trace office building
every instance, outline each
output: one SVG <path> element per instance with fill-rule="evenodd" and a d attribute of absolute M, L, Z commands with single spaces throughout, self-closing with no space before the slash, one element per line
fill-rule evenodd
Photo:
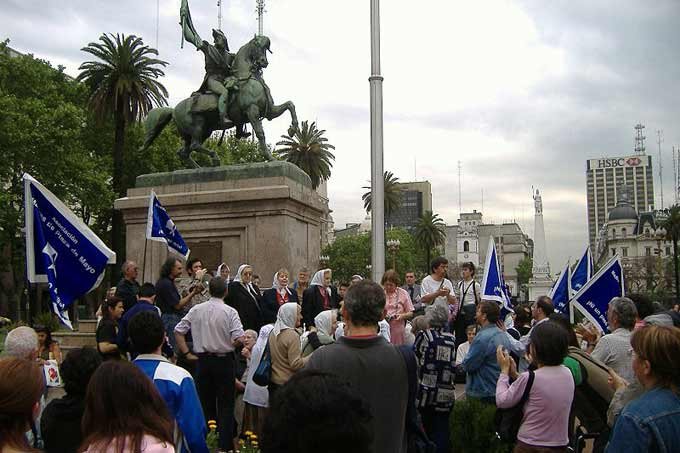
<path fill-rule="evenodd" d="M 401 191 L 402 198 L 400 207 L 390 214 L 385 216 L 385 223 L 386 227 L 405 228 L 411 231 L 415 228 L 420 218 L 427 211 L 432 211 L 432 196 L 431 185 L 427 180 L 420 182 L 412 182 L 398 183 L 397 186 Z"/>
<path fill-rule="evenodd" d="M 636 213 L 649 212 L 654 210 L 654 194 L 652 157 L 644 154 L 622 157 L 606 157 L 588 160 L 586 171 L 588 224 L 590 245 L 594 250 L 597 245 L 599 236 L 603 227 L 607 222 L 609 212 L 616 206 L 620 191 L 625 188 L 631 192 L 630 204 Z"/>

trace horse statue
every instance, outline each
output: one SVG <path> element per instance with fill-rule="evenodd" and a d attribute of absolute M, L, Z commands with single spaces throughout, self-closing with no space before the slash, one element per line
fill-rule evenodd
<path fill-rule="evenodd" d="M 262 76 L 262 70 L 268 66 L 268 62 L 266 52 L 270 51 L 270 38 L 259 35 L 240 48 L 236 55 L 228 54 L 234 59 L 229 68 L 230 78 L 234 87 L 228 91 L 227 115 L 226 123 L 220 116 L 218 106 L 219 94 L 203 88 L 177 104 L 175 108 L 165 107 L 155 108 L 150 111 L 145 121 L 146 138 L 141 150 L 146 150 L 173 119 L 183 141 L 183 145 L 178 151 L 179 158 L 190 168 L 200 168 L 191 156 L 192 151 L 206 154 L 210 157 L 213 166 L 219 166 L 221 162 L 216 152 L 203 146 L 204 141 L 215 131 L 236 128 L 237 136 L 244 137 L 244 125 L 250 123 L 258 140 L 260 153 L 268 160 L 274 160 L 266 145 L 265 135 L 261 120 L 266 119 L 270 121 L 289 111 L 292 119 L 288 134 L 293 135 L 298 128 L 298 121 L 294 104 L 289 101 L 279 105 L 274 103 L 269 89 Z M 203 46 L 209 45 L 196 36 L 199 43 Z"/>

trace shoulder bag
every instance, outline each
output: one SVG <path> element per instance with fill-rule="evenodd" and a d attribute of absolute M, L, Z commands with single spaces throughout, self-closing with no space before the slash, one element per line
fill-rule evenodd
<path fill-rule="evenodd" d="M 494 418 L 494 422 L 497 434 L 500 439 L 505 442 L 515 442 L 520 428 L 523 417 L 525 404 L 528 399 L 534 380 L 535 375 L 533 370 L 529 370 L 529 376 L 527 384 L 520 400 L 516 405 L 510 408 L 506 409 L 497 408 Z"/>
<path fill-rule="evenodd" d="M 266 345 L 259 363 L 253 375 L 252 379 L 254 383 L 260 386 L 265 387 L 269 385 L 271 378 L 272 365 L 271 358 L 269 336 Z"/>

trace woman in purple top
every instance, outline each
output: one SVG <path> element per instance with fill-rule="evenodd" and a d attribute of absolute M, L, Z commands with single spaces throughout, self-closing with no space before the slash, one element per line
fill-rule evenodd
<path fill-rule="evenodd" d="M 574 393 L 574 381 L 570 371 L 562 363 L 568 351 L 568 337 L 565 329 L 550 320 L 535 326 L 530 335 L 530 357 L 536 368 L 534 381 L 530 390 L 528 399 L 524 407 L 524 412 L 515 447 L 514 453 L 542 452 L 547 451 L 566 452 L 569 440 L 568 435 L 569 416 Z M 519 403 L 528 382 L 529 371 L 518 376 L 514 360 L 499 346 L 497 352 L 497 358 L 501 371 L 496 390 L 496 403 L 498 408 L 511 408 Z M 510 385 L 510 378 L 515 380 Z"/>

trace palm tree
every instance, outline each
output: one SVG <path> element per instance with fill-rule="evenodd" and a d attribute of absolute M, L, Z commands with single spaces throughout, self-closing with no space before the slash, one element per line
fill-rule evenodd
<path fill-rule="evenodd" d="M 671 240 L 673 244 L 673 261 L 675 277 L 676 304 L 680 301 L 680 276 L 678 258 L 678 242 L 680 239 L 680 205 L 673 206 L 667 211 L 668 215 L 666 219 L 661 222 L 661 226 L 666 232 L 666 240 Z"/>
<path fill-rule="evenodd" d="M 92 91 L 88 101 L 99 122 L 112 117 L 115 128 L 113 155 L 113 172 L 112 185 L 117 197 L 125 197 L 127 188 L 123 182 L 123 153 L 125 142 L 125 133 L 127 125 L 145 116 L 153 107 L 167 104 L 167 89 L 156 79 L 164 75 L 162 68 L 169 63 L 157 58 L 158 51 L 143 44 L 142 39 L 134 35 L 102 34 L 99 38 L 99 42 L 91 42 L 81 50 L 95 57 L 96 61 L 87 61 L 81 64 L 77 80 L 87 83 Z M 119 257 L 124 256 L 122 245 L 122 217 L 119 211 L 114 210 L 112 222 L 112 245 Z"/>
<path fill-rule="evenodd" d="M 429 272 L 429 264 L 431 260 L 431 250 L 436 247 L 444 245 L 446 239 L 445 224 L 438 214 L 435 214 L 431 211 L 426 211 L 417 223 L 415 231 L 415 239 L 426 251 L 427 262 L 426 265 L 428 274 Z"/>
<path fill-rule="evenodd" d="M 384 208 L 385 216 L 387 217 L 401 207 L 402 199 L 402 194 L 399 185 L 399 180 L 391 171 L 384 171 Z M 367 212 L 370 212 L 372 208 L 372 201 L 371 186 L 365 186 L 361 188 L 368 189 L 368 192 L 363 194 L 362 199 L 364 203 L 364 207 Z"/>
<path fill-rule="evenodd" d="M 332 161 L 336 157 L 329 151 L 336 148 L 323 136 L 326 131 L 317 129 L 315 121 L 310 124 L 306 121 L 303 121 L 300 128 L 296 130 L 293 136 L 287 135 L 281 135 L 282 140 L 275 145 L 284 147 L 276 150 L 280 157 L 285 160 L 294 164 L 304 171 L 311 178 L 313 190 L 315 189 L 324 181 L 328 180 L 331 175 Z"/>

